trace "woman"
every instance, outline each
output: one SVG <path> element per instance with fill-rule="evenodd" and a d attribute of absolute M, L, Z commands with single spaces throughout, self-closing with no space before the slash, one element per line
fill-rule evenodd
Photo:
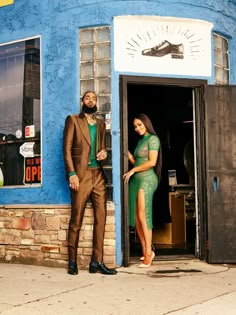
<path fill-rule="evenodd" d="M 149 267 L 154 259 L 155 254 L 152 250 L 152 230 L 153 226 L 152 221 L 152 205 L 153 195 L 158 186 L 158 182 L 160 179 L 161 166 L 160 145 L 160 140 L 158 138 L 150 120 L 145 114 L 138 114 L 133 121 L 134 128 L 141 138 L 138 143 L 133 156 L 128 150 L 128 158 L 133 166 L 131 170 L 124 174 L 123 178 L 126 184 L 130 179 L 129 190 L 129 200 L 130 224 L 133 228 L 135 226 L 141 243 L 143 256 L 139 259 L 144 261 L 138 266 L 141 268 Z"/>

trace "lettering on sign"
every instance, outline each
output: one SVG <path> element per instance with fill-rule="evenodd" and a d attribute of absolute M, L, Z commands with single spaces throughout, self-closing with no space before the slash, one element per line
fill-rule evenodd
<path fill-rule="evenodd" d="M 26 126 L 25 129 L 25 138 L 27 138 L 34 137 L 35 135 L 35 126 L 33 125 L 28 125 L 30 126 Z"/>
<path fill-rule="evenodd" d="M 32 184 L 41 183 L 41 157 L 37 156 L 36 157 L 30 158 L 25 158 L 25 170 L 24 183 L 27 184 Z"/>
<path fill-rule="evenodd" d="M 35 142 L 26 142 L 20 146 L 20 154 L 25 157 L 34 157 L 34 150 L 33 150 Z"/>

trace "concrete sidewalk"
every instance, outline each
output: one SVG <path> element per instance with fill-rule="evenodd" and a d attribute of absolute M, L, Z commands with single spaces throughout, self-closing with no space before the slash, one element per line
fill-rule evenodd
<path fill-rule="evenodd" d="M 138 264 L 132 264 L 127 268 L 118 268 L 118 274 L 114 276 L 107 276 L 99 274 L 89 274 L 87 270 L 80 270 L 78 277 L 68 275 L 65 269 L 14 264 L 0 264 L 0 315 L 48 315 L 93 314 L 97 315 L 136 314 L 199 314 L 230 315 L 236 314 L 236 266 L 220 265 L 210 265 L 197 259 L 175 260 L 160 260 L 158 257 L 150 268 L 145 269 L 137 268 Z"/>

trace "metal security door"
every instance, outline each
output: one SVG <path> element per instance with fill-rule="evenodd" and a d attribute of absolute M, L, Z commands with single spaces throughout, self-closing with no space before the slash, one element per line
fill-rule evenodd
<path fill-rule="evenodd" d="M 206 177 L 207 199 L 207 239 L 207 261 L 210 263 L 236 263 L 236 162 L 236 87 L 228 86 L 206 86 L 205 91 L 205 116 L 206 138 Z"/>

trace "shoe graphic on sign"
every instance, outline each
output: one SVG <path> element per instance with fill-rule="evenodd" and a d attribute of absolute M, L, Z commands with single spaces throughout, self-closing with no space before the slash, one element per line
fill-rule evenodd
<path fill-rule="evenodd" d="M 161 57 L 165 56 L 166 55 L 171 54 L 171 58 L 182 59 L 184 58 L 184 47 L 182 43 L 177 45 L 173 44 L 166 40 L 165 40 L 159 44 L 158 45 L 151 48 L 146 49 L 142 51 L 142 55 L 148 56 Z"/>

